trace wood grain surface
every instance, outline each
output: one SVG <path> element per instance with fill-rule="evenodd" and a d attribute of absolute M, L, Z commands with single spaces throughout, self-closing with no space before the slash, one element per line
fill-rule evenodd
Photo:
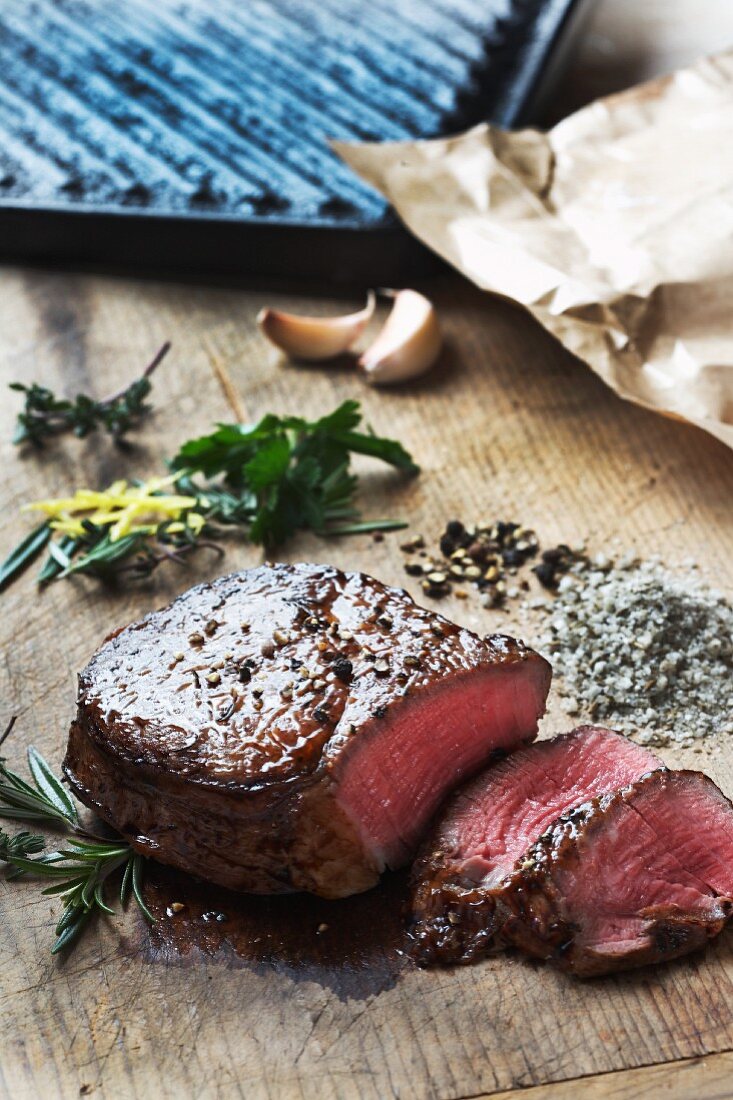
<path fill-rule="evenodd" d="M 590 1077 L 585 1077 L 563 1083 L 561 1092 L 552 1086 L 541 1086 L 524 1090 L 520 1093 L 522 1100 L 546 1100 L 552 1090 L 564 1100 L 636 1100 L 640 1097 L 668 1100 L 729 1100 L 733 1090 L 733 1055 L 725 1053 L 701 1058 L 668 1063 L 637 1070 L 622 1071 Z M 492 1093 L 492 1100 L 516 1100 L 517 1092 Z M 473 1100 L 485 1100 L 481 1096 Z"/>
<path fill-rule="evenodd" d="M 0 302 L 0 363 L 4 379 L 36 379 L 71 394 L 81 389 L 104 395 L 134 375 L 166 337 L 175 345 L 154 383 L 157 412 L 125 455 L 104 439 L 59 441 L 39 455 L 21 458 L 8 442 L 17 401 L 8 395 L 0 408 L 1 500 L 0 553 L 13 546 L 25 522 L 17 513 L 22 502 L 83 484 L 104 485 L 122 474 L 151 475 L 183 439 L 235 415 L 253 419 L 268 410 L 318 414 L 349 395 L 359 397 L 375 430 L 400 437 L 423 465 L 423 475 L 411 484 L 364 462 L 363 512 L 408 516 L 413 530 L 434 538 L 447 518 L 513 517 L 535 526 L 544 541 L 587 538 L 592 548 L 632 547 L 678 564 L 693 557 L 711 582 L 733 592 L 733 453 L 698 431 L 622 403 L 520 311 L 448 276 L 430 285 L 448 337 L 441 368 L 418 384 L 393 393 L 369 391 L 351 371 L 286 367 L 260 341 L 253 319 L 261 304 L 323 312 L 355 303 L 285 293 L 192 287 L 89 276 L 5 271 Z M 706 953 L 650 970 L 584 983 L 508 956 L 454 971 L 384 971 L 329 963 L 316 973 L 276 958 L 266 965 L 234 966 L 227 957 L 160 960 L 149 950 L 149 933 L 132 913 L 121 924 L 100 922 L 66 961 L 48 955 L 55 905 L 32 885 L 0 883 L 0 1095 L 10 1097 L 206 1097 L 449 1100 L 556 1083 L 552 1096 L 636 1096 L 665 1094 L 667 1070 L 629 1077 L 627 1091 L 614 1091 L 624 1071 L 733 1050 L 733 935 L 725 935 Z M 33 742 L 58 764 L 74 707 L 76 673 L 109 630 L 153 608 L 222 565 L 201 557 L 190 570 L 171 570 L 138 587 L 110 594 L 83 577 L 38 593 L 29 574 L 3 595 L 2 711 L 19 715 L 18 732 L 5 751 L 20 766 L 25 743 Z M 377 543 L 365 536 L 328 543 L 308 536 L 287 547 L 287 555 L 366 569 L 385 581 L 417 588 L 403 573 L 398 534 Z M 517 613 L 488 612 L 471 601 L 445 602 L 445 611 L 477 630 L 516 630 L 531 639 L 538 623 Z M 729 745 L 713 744 L 707 752 L 674 757 L 704 768 L 732 795 L 733 761 Z M 231 545 L 224 567 L 234 569 L 259 560 L 254 547 Z M 570 727 L 555 698 L 544 732 Z M 591 1094 L 566 1082 L 601 1075 Z M 696 1095 L 724 1095 L 719 1078 L 711 1092 L 698 1076 Z"/>

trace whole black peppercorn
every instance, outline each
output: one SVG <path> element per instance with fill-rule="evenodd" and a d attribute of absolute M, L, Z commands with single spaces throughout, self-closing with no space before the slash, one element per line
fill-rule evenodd
<path fill-rule="evenodd" d="M 546 561 L 533 567 L 533 571 L 541 585 L 546 588 L 551 589 L 555 588 L 557 583 L 557 573 L 556 566 Z"/>
<path fill-rule="evenodd" d="M 503 564 L 507 567 L 516 567 L 522 565 L 524 560 L 524 556 L 522 552 L 514 548 L 510 548 L 502 551 L 502 558 Z"/>
<path fill-rule="evenodd" d="M 339 657 L 332 663 L 332 670 L 337 678 L 344 683 L 349 683 L 353 675 L 353 665 L 351 661 L 343 657 Z"/>
<path fill-rule="evenodd" d="M 250 683 L 252 676 L 252 672 L 255 667 L 255 662 L 250 658 L 246 658 L 240 665 L 238 671 L 238 679 L 243 683 Z"/>
<path fill-rule="evenodd" d="M 441 537 L 439 545 L 441 553 L 446 557 L 449 557 L 456 550 L 457 546 L 456 541 L 447 533 Z"/>

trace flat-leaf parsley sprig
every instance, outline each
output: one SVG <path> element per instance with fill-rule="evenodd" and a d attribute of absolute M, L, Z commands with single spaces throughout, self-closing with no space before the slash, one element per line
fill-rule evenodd
<path fill-rule="evenodd" d="M 248 527 L 250 541 L 272 549 L 300 529 L 309 529 L 320 535 L 342 535 L 406 527 L 404 522 L 390 519 L 362 520 L 354 499 L 359 481 L 349 468 L 352 453 L 373 457 L 413 477 L 420 470 L 400 442 L 357 430 L 362 420 L 359 402 L 348 400 L 327 416 L 311 422 L 299 417 L 267 415 L 254 425 L 220 424 L 213 433 L 185 443 L 173 461 L 174 469 L 185 471 L 191 488 L 193 474 L 202 474 L 209 482 L 201 492 L 208 502 L 208 517 L 221 523 L 233 523 Z"/>
<path fill-rule="evenodd" d="M 132 895 L 147 920 L 154 920 L 142 897 L 142 883 L 145 860 L 120 838 L 113 835 L 108 838 L 92 833 L 82 825 L 76 804 L 40 753 L 35 748 L 28 748 L 28 761 L 31 777 L 30 783 L 8 768 L 5 759 L 0 756 L 0 817 L 47 827 L 67 834 L 63 847 L 46 853 L 46 837 L 37 833 L 20 832 L 12 836 L 0 828 L 0 861 L 10 868 L 8 880 L 30 875 L 54 880 L 42 893 L 59 896 L 64 909 L 55 929 L 56 939 L 50 951 L 55 954 L 70 946 L 79 936 L 95 913 L 116 914 L 106 899 L 110 880 L 117 873 L 119 878 L 118 895 L 123 909 Z M 1 745 L 14 726 L 14 718 L 0 740 Z"/>
<path fill-rule="evenodd" d="M 353 453 L 376 458 L 412 477 L 420 471 L 400 442 L 358 430 L 362 416 L 357 401 L 346 401 L 328 416 L 315 420 L 267 415 L 255 425 L 221 424 L 211 434 L 186 442 L 172 462 L 173 474 L 141 483 L 120 481 L 101 492 L 80 488 L 72 496 L 32 502 L 24 508 L 43 512 L 47 518 L 20 543 L 0 567 L 0 590 L 11 583 L 47 547 L 49 555 L 37 579 L 42 583 L 84 572 L 106 581 L 122 575 L 145 577 L 165 561 L 179 563 L 191 552 L 204 546 L 223 553 L 219 541 L 226 529 L 239 528 L 253 542 L 272 549 L 300 529 L 309 529 L 324 537 L 404 528 L 405 522 L 392 519 L 362 520 L 356 504 L 357 478 L 349 466 Z M 195 479 L 198 474 L 207 479 L 203 484 Z"/>
<path fill-rule="evenodd" d="M 28 443 L 40 448 L 49 437 L 70 433 L 82 438 L 102 427 L 118 442 L 151 412 L 152 408 L 145 400 L 151 392 L 151 376 L 166 356 L 172 345 L 167 341 L 159 350 L 140 376 L 122 390 L 100 401 L 81 393 L 73 400 L 59 398 L 49 389 L 35 383 L 28 385 L 18 382 L 11 383 L 10 388 L 25 395 L 25 405 L 17 417 L 13 442 L 18 445 Z"/>

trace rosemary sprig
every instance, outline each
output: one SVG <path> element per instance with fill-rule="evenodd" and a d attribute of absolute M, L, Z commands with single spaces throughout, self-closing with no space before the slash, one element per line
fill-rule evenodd
<path fill-rule="evenodd" d="M 151 407 L 145 400 L 151 392 L 150 378 L 170 350 L 171 342 L 166 342 L 159 350 L 140 376 L 122 390 L 99 401 L 85 394 L 78 394 L 74 400 L 60 399 L 49 389 L 35 383 L 28 385 L 18 382 L 11 383 L 10 388 L 25 395 L 25 405 L 17 417 L 13 442 L 18 445 L 27 443 L 40 448 L 49 437 L 70 432 L 81 439 L 101 427 L 118 442 L 150 413 Z"/>
<path fill-rule="evenodd" d="M 11 836 L 0 828 L 0 860 L 12 869 L 7 878 L 13 879 L 30 874 L 55 881 L 41 892 L 45 895 L 58 895 L 64 906 L 62 915 L 55 928 L 56 939 L 51 950 L 54 955 L 76 941 L 94 913 L 116 914 L 106 900 L 107 881 L 120 871 L 119 903 L 125 908 L 131 893 L 146 919 L 154 921 L 142 897 L 142 880 L 145 860 L 120 838 L 98 836 L 82 826 L 76 804 L 40 753 L 34 748 L 28 748 L 28 760 L 31 782 L 27 781 L 8 768 L 4 758 L 0 757 L 0 817 L 19 821 L 32 822 L 66 832 L 67 838 L 63 847 L 32 858 L 46 847 L 46 838 L 24 831 Z M 13 728 L 14 718 L 0 740 L 1 746 Z"/>

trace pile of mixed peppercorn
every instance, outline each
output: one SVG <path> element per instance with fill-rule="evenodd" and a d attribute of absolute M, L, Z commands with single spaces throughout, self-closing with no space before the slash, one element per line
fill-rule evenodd
<path fill-rule="evenodd" d="M 439 540 L 437 553 L 429 553 L 423 536 L 415 536 L 402 544 L 401 549 L 407 556 L 404 569 L 409 575 L 422 578 L 421 586 L 426 595 L 437 599 L 451 593 L 461 599 L 468 598 L 468 585 L 480 591 L 482 604 L 487 607 L 497 607 L 529 590 L 528 579 L 518 577 L 519 570 L 540 553 L 539 541 L 534 530 L 515 522 L 498 521 L 467 525 L 458 520 L 450 520 Z M 540 561 L 531 569 L 544 588 L 555 589 L 560 578 L 578 557 L 577 553 L 564 544 L 541 553 Z"/>

